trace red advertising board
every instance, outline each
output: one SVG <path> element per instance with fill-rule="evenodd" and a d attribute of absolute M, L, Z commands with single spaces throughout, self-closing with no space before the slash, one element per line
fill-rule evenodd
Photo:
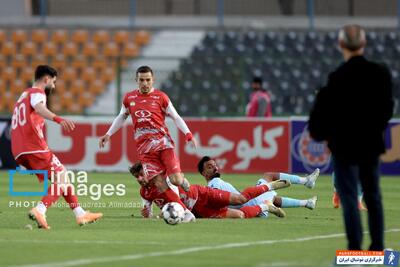
<path fill-rule="evenodd" d="M 289 124 L 288 120 L 263 121 L 229 120 L 217 119 L 219 120 L 187 120 L 188 125 L 198 142 L 198 148 L 196 149 L 180 141 L 179 154 L 182 170 L 193 172 L 197 171 L 197 163 L 200 158 L 207 155 L 217 160 L 218 165 L 222 168 L 225 173 L 261 173 L 267 171 L 289 172 L 289 149 L 290 145 L 289 134 Z M 180 139 L 183 140 L 183 135 L 180 135 Z"/>

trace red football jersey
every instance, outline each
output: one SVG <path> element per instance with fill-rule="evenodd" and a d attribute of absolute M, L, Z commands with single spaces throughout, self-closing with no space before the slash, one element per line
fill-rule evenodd
<path fill-rule="evenodd" d="M 11 140 L 12 144 L 12 152 L 16 160 L 21 154 L 27 154 L 48 152 L 49 149 L 43 134 L 44 122 L 44 118 L 37 114 L 31 105 L 31 101 L 33 97 L 36 99 L 41 99 L 46 105 L 46 96 L 43 90 L 36 88 L 28 88 L 23 92 L 15 105 L 12 118 Z"/>
<path fill-rule="evenodd" d="M 166 110 L 170 101 L 167 95 L 161 91 L 156 89 L 152 92 L 148 94 L 141 94 L 138 89 L 126 94 L 123 100 L 123 105 L 130 113 L 134 129 L 134 137 L 136 144 L 138 154 L 142 154 L 162 150 L 169 148 L 174 148 L 174 144 L 165 123 Z"/>

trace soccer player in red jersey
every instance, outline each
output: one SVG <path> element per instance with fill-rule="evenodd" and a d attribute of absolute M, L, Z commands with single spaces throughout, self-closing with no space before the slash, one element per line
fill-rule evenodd
<path fill-rule="evenodd" d="M 140 66 L 136 72 L 136 80 L 138 88 L 126 94 L 124 97 L 121 110 L 119 114 L 114 120 L 110 128 L 106 134 L 99 139 L 99 147 L 103 148 L 110 139 L 110 137 L 122 127 L 125 120 L 130 114 L 134 128 L 134 138 L 139 159 L 142 163 L 145 176 L 148 181 L 154 179 L 153 184 L 162 195 L 167 202 L 177 202 L 186 208 L 177 195 L 170 189 L 165 180 L 165 175 L 158 175 L 165 171 L 173 185 L 180 186 L 185 190 L 189 190 L 190 184 L 181 172 L 179 159 L 174 151 L 174 143 L 165 124 L 165 118 L 167 115 L 171 117 L 179 129 L 185 134 L 186 140 L 196 146 L 196 141 L 183 119 L 180 117 L 166 94 L 159 90 L 153 88 L 154 79 L 152 69 L 147 66 Z M 191 212 L 186 209 L 187 214 Z"/>
<path fill-rule="evenodd" d="M 232 209 L 227 206 L 232 205 L 241 205 L 258 196 L 268 191 L 286 187 L 290 185 L 288 181 L 281 180 L 258 186 L 248 187 L 243 192 L 238 194 L 199 185 L 191 185 L 189 191 L 185 192 L 182 188 L 172 185 L 167 178 L 166 181 L 171 188 L 180 198 L 191 211 L 197 216 L 203 218 L 252 218 L 265 211 L 269 211 L 279 217 L 285 217 L 285 212 L 281 209 L 276 207 L 270 202 L 261 203 L 257 205 L 243 207 L 239 209 Z M 154 202 L 160 209 L 166 203 L 156 188 L 152 184 L 153 181 L 148 181 L 145 177 L 142 165 L 139 161 L 129 168 L 131 173 L 135 177 L 137 181 L 141 186 L 140 192 L 143 202 L 142 217 L 151 217 L 152 203 Z"/>
<path fill-rule="evenodd" d="M 50 229 L 45 217 L 46 209 L 57 201 L 61 194 L 75 214 L 77 223 L 80 225 L 93 222 L 102 217 L 102 213 L 94 213 L 86 212 L 80 207 L 77 197 L 73 192 L 73 185 L 69 182 L 65 167 L 60 162 L 56 156 L 51 152 L 44 137 L 43 130 L 45 124 L 44 119 L 51 120 L 61 125 L 64 130 L 68 132 L 74 130 L 75 126 L 73 122 L 69 120 L 61 118 L 52 112 L 46 107 L 47 97 L 55 88 L 57 76 L 57 71 L 52 67 L 45 65 L 39 65 L 35 71 L 35 81 L 32 87 L 25 90 L 21 95 L 15 105 L 12 118 L 11 140 L 12 146 L 12 152 L 17 163 L 30 170 L 44 170 L 48 171 L 48 179 L 50 179 L 52 171 L 54 176 L 60 177 L 49 186 L 47 193 L 38 204 L 38 205 L 30 210 L 29 217 L 37 222 L 39 228 L 46 229 Z M 37 174 L 39 181 L 43 182 L 44 178 L 43 174 Z"/>

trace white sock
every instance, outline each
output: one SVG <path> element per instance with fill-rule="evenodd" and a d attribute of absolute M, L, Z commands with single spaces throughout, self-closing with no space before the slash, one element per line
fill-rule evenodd
<path fill-rule="evenodd" d="M 45 214 L 47 210 L 46 206 L 43 204 L 44 203 L 40 201 L 37 205 L 36 207 L 39 212 L 43 215 L 45 215 Z"/>
<path fill-rule="evenodd" d="M 260 207 L 262 211 L 269 211 L 269 208 L 267 204 L 259 204 L 259 208 Z"/>
<path fill-rule="evenodd" d="M 75 208 L 74 207 L 73 211 L 76 217 L 79 217 L 85 215 L 86 212 L 79 206 Z"/>
<path fill-rule="evenodd" d="M 299 200 L 301 206 L 304 207 L 307 205 L 308 200 Z"/>

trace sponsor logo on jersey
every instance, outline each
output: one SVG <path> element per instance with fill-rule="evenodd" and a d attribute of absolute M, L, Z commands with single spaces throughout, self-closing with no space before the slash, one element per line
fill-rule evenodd
<path fill-rule="evenodd" d="M 135 106 L 135 102 L 133 100 L 131 103 L 130 101 L 130 106 Z"/>
<path fill-rule="evenodd" d="M 161 97 L 152 95 L 150 97 L 155 99 L 159 99 Z"/>
<path fill-rule="evenodd" d="M 135 112 L 135 116 L 139 118 L 147 118 L 151 116 L 153 114 L 149 111 L 145 110 L 139 110 Z"/>

